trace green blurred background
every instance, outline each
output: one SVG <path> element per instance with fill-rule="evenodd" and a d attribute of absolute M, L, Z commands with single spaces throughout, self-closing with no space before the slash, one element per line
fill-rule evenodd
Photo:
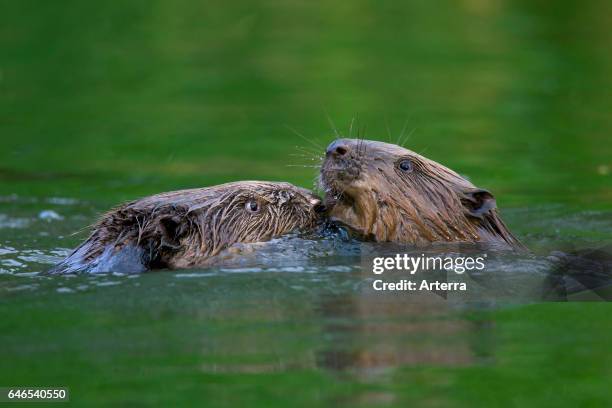
<path fill-rule="evenodd" d="M 0 19 L 0 176 L 2 193 L 72 196 L 115 201 L 168 189 L 204 185 L 237 179 L 285 179 L 311 188 L 316 169 L 286 165 L 313 163 L 291 155 L 301 153 L 295 146 L 316 149 L 286 128 L 293 128 L 324 148 L 334 137 L 327 116 L 345 133 L 352 118 L 366 128 L 366 138 L 395 141 L 405 126 L 411 136 L 405 145 L 470 176 L 475 183 L 495 191 L 504 205 L 521 205 L 551 201 L 610 208 L 612 200 L 610 176 L 612 151 L 610 99 L 612 63 L 610 21 L 612 5 L 609 1 L 536 1 L 472 0 L 432 2 L 356 1 L 340 3 L 301 1 L 176 1 L 43 2 L 37 1 L 3 1 Z"/>
<path fill-rule="evenodd" d="M 313 160 L 335 136 L 329 118 L 345 135 L 353 117 L 369 139 L 397 141 L 405 128 L 406 146 L 467 175 L 476 185 L 494 191 L 509 225 L 540 257 L 525 255 L 490 273 L 538 272 L 549 267 L 544 258 L 550 251 L 572 245 L 595 247 L 612 239 L 612 52 L 612 1 L 479 0 L 318 2 L 314 1 L 62 1 L 0 0 L 0 350 L 0 386 L 69 386 L 75 405 L 277 406 L 345 405 L 350 406 L 604 406 L 611 401 L 610 307 L 605 303 L 543 304 L 469 309 L 405 305 L 406 298 L 370 298 L 358 292 L 364 277 L 358 259 L 331 258 L 305 272 L 228 273 L 221 270 L 152 273 L 133 278 L 113 276 L 50 279 L 37 275 L 84 237 L 70 235 L 93 221 L 98 213 L 121 201 L 166 190 L 208 185 L 238 179 L 286 180 L 310 188 L 317 174 Z M 64 220 L 41 216 L 51 208 Z"/>

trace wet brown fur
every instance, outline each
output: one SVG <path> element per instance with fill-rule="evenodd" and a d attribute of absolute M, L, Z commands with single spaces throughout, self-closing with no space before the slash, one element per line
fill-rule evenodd
<path fill-rule="evenodd" d="M 85 264 L 102 255 L 110 245 L 116 251 L 128 245 L 142 248 L 147 269 L 166 268 L 183 268 L 208 264 L 208 260 L 234 244 L 264 241 L 295 230 L 309 230 L 317 224 L 319 216 L 316 210 L 321 201 L 309 191 L 284 182 L 242 181 L 210 187 L 163 193 L 124 204 L 104 214 L 94 226 L 90 236 L 71 256 L 78 252 Z M 258 205 L 258 212 L 249 212 L 246 206 L 249 201 L 255 201 Z"/>
<path fill-rule="evenodd" d="M 482 242 L 503 243 L 515 248 L 523 248 L 522 244 L 513 236 L 500 217 L 492 194 L 475 186 L 470 182 L 453 171 L 438 163 L 400 146 L 381 142 L 351 139 L 339 139 L 335 146 L 342 145 L 347 151 L 342 155 L 335 154 L 331 144 L 321 169 L 320 184 L 326 195 L 326 205 L 331 219 L 347 225 L 366 239 L 382 242 L 393 242 L 413 244 L 425 244 L 433 242 Z M 398 166 L 403 160 L 408 160 L 412 167 L 408 172 Z"/>

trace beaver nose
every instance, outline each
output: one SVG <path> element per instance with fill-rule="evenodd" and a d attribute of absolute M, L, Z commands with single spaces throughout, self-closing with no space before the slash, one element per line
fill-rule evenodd
<path fill-rule="evenodd" d="M 330 144 L 327 148 L 326 153 L 326 155 L 333 155 L 339 157 L 346 155 L 349 151 L 349 148 L 347 143 L 343 140 L 336 140 Z"/>

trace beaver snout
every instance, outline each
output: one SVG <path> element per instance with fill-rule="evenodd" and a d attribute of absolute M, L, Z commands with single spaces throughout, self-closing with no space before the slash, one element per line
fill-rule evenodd
<path fill-rule="evenodd" d="M 330 144 L 326 150 L 326 156 L 320 170 L 320 184 L 325 191 L 337 190 L 340 191 L 346 190 L 347 186 L 360 178 L 360 170 L 363 162 L 360 156 L 360 141 L 349 139 L 337 139 Z"/>
<path fill-rule="evenodd" d="M 349 146 L 346 140 L 339 139 L 332 142 L 327 148 L 326 152 L 326 156 L 342 157 L 349 153 Z"/>

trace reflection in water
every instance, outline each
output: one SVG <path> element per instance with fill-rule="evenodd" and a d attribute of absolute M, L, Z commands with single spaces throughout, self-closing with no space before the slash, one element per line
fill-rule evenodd
<path fill-rule="evenodd" d="M 436 366 L 461 366 L 477 363 L 481 358 L 494 354 L 486 349 L 492 346 L 489 333 L 494 327 L 492 323 L 465 319 L 460 308 L 445 299 L 445 295 L 429 292 L 401 293 L 379 293 L 366 288 L 359 291 L 321 297 L 317 310 L 324 322 L 322 329 L 326 347 L 317 352 L 317 365 L 337 371 L 349 371 L 365 378 L 388 374 L 389 369 L 405 366 L 431 365 Z M 369 272 L 360 278 L 369 278 Z M 481 337 L 488 340 L 481 341 Z"/>
<path fill-rule="evenodd" d="M 569 252 L 555 252 L 550 256 L 554 261 L 554 266 L 552 270 L 546 277 L 541 295 L 544 300 L 558 301 L 571 300 L 612 301 L 612 246 L 608 246 L 597 249 L 583 249 Z"/>

